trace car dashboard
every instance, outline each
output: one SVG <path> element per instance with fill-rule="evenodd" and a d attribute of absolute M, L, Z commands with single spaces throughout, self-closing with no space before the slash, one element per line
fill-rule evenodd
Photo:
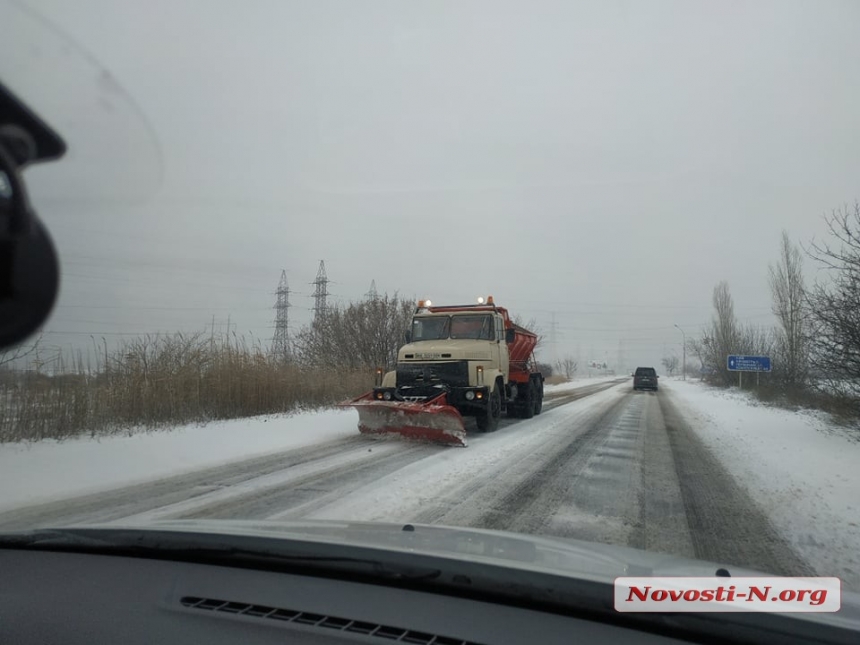
<path fill-rule="evenodd" d="M 176 561 L 94 554 L 0 549 L 0 569 L 4 578 L 0 593 L 0 643 L 90 645 L 95 643 L 228 644 L 236 643 L 269 644 L 291 642 L 332 643 L 393 641 L 445 645 L 459 643 L 546 643 L 601 642 L 672 643 L 681 641 L 618 626 L 524 608 L 393 587 L 321 577 Z"/>

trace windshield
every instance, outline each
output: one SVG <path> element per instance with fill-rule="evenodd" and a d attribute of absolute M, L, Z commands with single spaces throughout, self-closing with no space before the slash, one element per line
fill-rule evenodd
<path fill-rule="evenodd" d="M 778 575 L 839 577 L 845 590 L 860 590 L 860 88 L 860 3 L 831 0 L 732 3 L 677 0 L 468 2 L 154 0 L 150 2 L 0 0 L 0 79 L 67 141 L 66 157 L 23 170 L 32 205 L 53 238 L 60 258 L 61 290 L 49 320 L 21 345 L 0 349 L 0 529 L 153 520 L 394 522 L 492 530 L 642 550 Z"/>
<path fill-rule="evenodd" d="M 470 315 L 414 317 L 412 324 L 412 342 L 446 339 L 462 339 L 493 340 L 495 334 L 493 317 L 489 315 Z"/>
<path fill-rule="evenodd" d="M 451 320 L 450 316 L 427 316 L 427 317 L 415 317 L 412 322 L 412 341 L 415 342 L 444 339 L 449 337 Z"/>

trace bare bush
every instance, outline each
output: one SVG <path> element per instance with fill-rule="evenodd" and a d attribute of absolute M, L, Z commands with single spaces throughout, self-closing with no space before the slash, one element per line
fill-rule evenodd
<path fill-rule="evenodd" d="M 554 375 L 554 368 L 550 363 L 540 362 L 537 364 L 537 368 L 546 379 Z"/>
<path fill-rule="evenodd" d="M 573 378 L 578 368 L 578 363 L 572 356 L 566 356 L 565 357 L 557 361 L 556 366 L 557 371 L 569 380 Z"/>
<path fill-rule="evenodd" d="M 38 352 L 42 338 L 40 334 L 34 341 L 26 344 L 20 344 L 4 350 L 0 350 L 0 370 L 8 370 L 21 367 L 22 361 Z"/>
<path fill-rule="evenodd" d="M 94 372 L 79 358 L 67 364 L 60 360 L 54 373 L 19 372 L 16 378 L 0 384 L 0 441 L 29 441 L 49 438 L 60 439 L 87 434 L 105 434 L 136 427 L 153 428 L 178 424 L 286 412 L 329 405 L 357 395 L 373 386 L 372 372 L 365 370 L 325 370 L 289 365 L 267 356 L 261 347 L 235 335 L 216 338 L 202 334 L 175 334 L 160 336 L 146 336 L 128 342 L 109 354 L 98 372 Z"/>

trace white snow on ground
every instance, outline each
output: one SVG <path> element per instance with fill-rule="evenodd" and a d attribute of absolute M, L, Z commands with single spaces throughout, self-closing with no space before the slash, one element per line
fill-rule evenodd
<path fill-rule="evenodd" d="M 290 416 L 269 416 L 214 422 L 205 425 L 191 424 L 168 430 L 105 437 L 0 445 L 0 512 L 29 505 L 103 491 L 262 455 L 357 435 L 357 414 L 351 410 L 330 410 L 303 413 Z M 598 379 L 579 379 L 559 387 L 573 389 L 608 379 L 603 377 Z"/>
<path fill-rule="evenodd" d="M 587 385 L 610 382 L 626 375 L 620 375 L 618 376 L 599 376 L 575 378 L 568 382 L 555 385 L 545 384 L 544 389 L 545 394 L 571 391 Z"/>
<path fill-rule="evenodd" d="M 356 435 L 356 413 L 351 410 L 331 410 L 286 416 L 272 416 L 214 422 L 206 425 L 186 425 L 172 430 L 96 439 L 84 438 L 60 442 L 49 441 L 27 444 L 0 444 L 0 511 L 42 502 L 100 491 L 200 469 L 242 459 Z"/>
<path fill-rule="evenodd" d="M 761 404 L 747 393 L 717 389 L 696 382 L 665 379 L 663 385 L 693 428 L 715 455 L 768 515 L 777 529 L 820 574 L 840 576 L 847 587 L 860 589 L 860 444 L 848 431 L 829 422 L 824 414 L 811 411 L 794 412 Z"/>
<path fill-rule="evenodd" d="M 310 513 L 307 517 L 317 519 L 406 522 L 412 521 L 416 513 L 448 496 L 449 491 L 459 491 L 465 482 L 474 481 L 476 473 L 503 473 L 517 465 L 536 446 L 550 440 L 557 440 L 559 434 L 566 434 L 589 412 L 627 394 L 626 386 L 622 384 L 548 411 L 539 416 L 499 430 L 491 435 L 470 437 L 468 449 L 451 449 L 426 457 L 372 483 L 360 487 L 319 511 Z M 276 514 L 268 519 L 280 519 Z"/>

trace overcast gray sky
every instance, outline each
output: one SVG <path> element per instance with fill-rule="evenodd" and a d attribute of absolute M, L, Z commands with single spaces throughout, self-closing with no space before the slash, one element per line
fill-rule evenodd
<path fill-rule="evenodd" d="M 34 202 L 56 238 L 65 272 L 62 295 L 45 337 L 51 345 L 91 344 L 89 334 L 114 340 L 143 332 L 202 329 L 213 320 L 266 340 L 272 335 L 273 295 L 283 268 L 291 281 L 294 327 L 309 321 L 312 285 L 320 258 L 325 260 L 333 293 L 342 302 L 362 297 L 374 279 L 380 291 L 458 303 L 486 294 L 549 331 L 553 311 L 557 322 L 556 353 L 615 360 L 622 340 L 627 364 L 657 364 L 665 352 L 680 351 L 679 323 L 690 336 L 710 318 L 710 291 L 719 280 L 729 281 L 740 319 L 769 324 L 768 266 L 776 258 L 781 229 L 800 241 L 822 233 L 822 214 L 860 197 L 860 43 L 858 2 L 632 2 L 214 1 L 33 0 L 22 5 L 1 2 L 0 75 L 67 137 L 71 152 L 63 162 L 28 171 Z"/>

